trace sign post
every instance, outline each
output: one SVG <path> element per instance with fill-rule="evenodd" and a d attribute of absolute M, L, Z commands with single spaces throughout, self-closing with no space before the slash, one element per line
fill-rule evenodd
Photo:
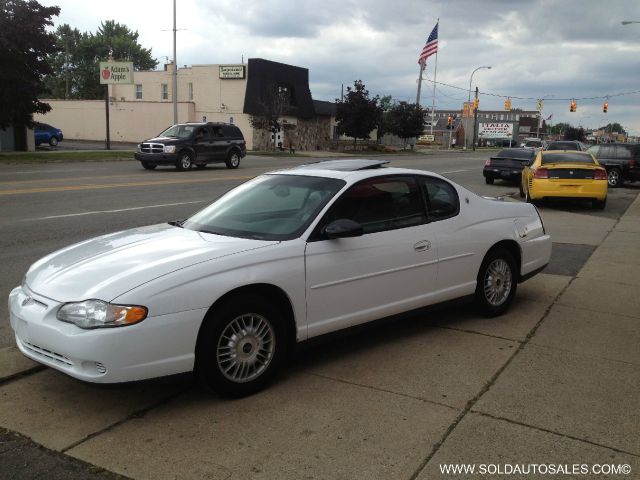
<path fill-rule="evenodd" d="M 105 103 L 106 125 L 106 149 L 110 151 L 110 137 L 109 114 L 109 84 L 133 84 L 133 62 L 116 62 L 110 57 L 108 61 L 99 63 L 100 84 L 105 85 Z"/>

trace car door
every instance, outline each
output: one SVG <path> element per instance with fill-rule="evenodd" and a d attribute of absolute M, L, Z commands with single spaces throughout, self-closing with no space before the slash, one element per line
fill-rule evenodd
<path fill-rule="evenodd" d="M 425 204 L 416 179 L 411 176 L 386 176 L 363 180 L 352 186 L 335 201 L 318 225 L 307 243 L 305 254 L 308 324 L 310 337 L 425 305 L 436 285 L 437 257 L 432 228 L 426 221 Z M 363 235 L 351 238 L 329 239 L 321 233 L 323 227 L 338 219 L 350 219 L 362 225 Z"/>
<path fill-rule="evenodd" d="M 212 138 L 213 142 L 212 147 L 212 158 L 217 161 L 221 161 L 225 160 L 227 156 L 227 152 L 231 144 L 230 139 L 225 135 L 225 131 L 222 125 L 212 127 Z"/>
<path fill-rule="evenodd" d="M 204 163 L 212 160 L 213 140 L 210 129 L 206 126 L 202 126 L 197 129 L 194 135 L 194 148 L 196 155 L 195 161 L 198 163 Z"/>

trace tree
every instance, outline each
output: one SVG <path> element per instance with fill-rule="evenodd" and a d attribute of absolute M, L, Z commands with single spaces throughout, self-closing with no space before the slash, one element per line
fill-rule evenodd
<path fill-rule="evenodd" d="M 582 127 L 578 128 L 573 127 L 569 126 L 564 132 L 564 140 L 568 140 L 585 141 L 585 131 Z"/>
<path fill-rule="evenodd" d="M 249 120 L 252 127 L 259 130 L 272 131 L 280 129 L 280 117 L 285 113 L 291 102 L 291 92 L 286 87 L 278 86 L 272 84 L 267 86 L 265 93 L 257 103 L 258 113 L 251 115 Z"/>
<path fill-rule="evenodd" d="M 357 139 L 367 139 L 372 131 L 376 128 L 380 121 L 380 114 L 379 97 L 370 98 L 369 94 L 361 80 L 355 80 L 353 89 L 348 86 L 344 100 L 336 100 L 336 119 L 340 130 L 346 135 L 354 138 L 354 150 L 357 144 Z"/>
<path fill-rule="evenodd" d="M 424 127 L 424 119 L 425 111 L 418 104 L 404 102 L 400 102 L 392 107 L 389 113 L 390 123 L 390 132 L 403 139 L 406 147 L 406 139 L 416 137 L 422 134 Z"/>
<path fill-rule="evenodd" d="M 0 128 L 4 129 L 9 126 L 33 126 L 32 114 L 37 113 L 47 113 L 51 107 L 37 99 L 47 91 L 43 78 L 52 71 L 46 57 L 56 53 L 57 49 L 53 35 L 45 31 L 46 27 L 53 25 L 51 17 L 59 15 L 60 7 L 45 7 L 34 0 L 0 0 L 0 106 Z"/>
<path fill-rule="evenodd" d="M 554 134 L 562 134 L 569 128 L 572 126 L 568 123 L 558 122 L 560 123 L 554 124 L 551 128 L 551 133 Z"/>
<path fill-rule="evenodd" d="M 611 133 L 616 132 L 619 134 L 623 134 L 627 133 L 623 126 L 616 122 L 614 123 L 610 123 L 605 126 L 604 129 L 605 132 L 609 132 Z"/>
<path fill-rule="evenodd" d="M 385 134 L 390 132 L 390 112 L 393 106 L 393 100 L 391 95 L 386 95 L 381 98 L 379 102 L 379 112 L 380 114 L 377 129 L 377 140 L 379 144 L 382 138 Z"/>
<path fill-rule="evenodd" d="M 151 55 L 151 49 L 145 49 L 138 42 L 138 32 L 131 31 L 128 27 L 112 20 L 103 22 L 96 33 L 80 33 L 77 29 L 73 29 L 67 24 L 58 27 L 55 34 L 59 52 L 49 57 L 54 69 L 53 74 L 47 78 L 47 83 L 55 96 L 54 98 L 68 98 L 97 99 L 104 97 L 104 88 L 99 82 L 99 62 L 107 60 L 110 55 L 117 61 L 133 61 L 135 71 L 155 69 L 158 63 Z"/>

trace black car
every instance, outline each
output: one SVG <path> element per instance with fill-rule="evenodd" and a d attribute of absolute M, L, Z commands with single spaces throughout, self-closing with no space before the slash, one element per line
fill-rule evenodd
<path fill-rule="evenodd" d="M 173 165 L 179 170 L 188 170 L 194 165 L 199 168 L 203 168 L 209 163 L 225 162 L 227 167 L 233 169 L 238 167 L 241 159 L 246 155 L 246 143 L 242 133 L 237 126 L 231 124 L 211 122 L 207 123 L 189 123 L 173 125 L 154 138 L 145 141 L 138 145 L 138 150 L 135 155 L 145 169 L 154 169 L 159 165 Z"/>
<path fill-rule="evenodd" d="M 608 178 L 608 183 L 610 187 L 620 187 L 626 181 L 634 182 L 640 180 L 640 144 L 614 143 L 606 144 L 595 145 L 589 148 L 587 152 L 591 153 L 606 170 Z"/>
<path fill-rule="evenodd" d="M 522 171 L 524 167 L 532 163 L 537 153 L 537 150 L 528 148 L 508 148 L 500 151 L 497 155 L 493 156 L 485 162 L 483 173 L 487 184 L 493 184 L 495 179 L 503 179 L 520 183 Z"/>
<path fill-rule="evenodd" d="M 586 151 L 586 146 L 582 142 L 578 141 L 568 141 L 554 141 L 550 142 L 546 145 L 545 150 L 556 150 L 579 151 Z"/>

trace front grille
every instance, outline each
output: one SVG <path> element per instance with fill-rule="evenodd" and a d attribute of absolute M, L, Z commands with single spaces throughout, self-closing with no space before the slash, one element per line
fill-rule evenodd
<path fill-rule="evenodd" d="M 163 144 L 155 143 L 142 143 L 140 149 L 141 153 L 156 154 L 160 154 L 164 152 L 164 146 Z"/>
<path fill-rule="evenodd" d="M 42 347 L 28 343 L 29 342 L 22 342 L 25 348 L 37 356 L 44 357 L 48 359 L 67 366 L 73 366 L 73 363 L 70 359 L 63 355 L 46 349 Z"/>
<path fill-rule="evenodd" d="M 594 170 L 588 169 L 551 169 L 548 171 L 549 179 L 594 179 Z"/>

